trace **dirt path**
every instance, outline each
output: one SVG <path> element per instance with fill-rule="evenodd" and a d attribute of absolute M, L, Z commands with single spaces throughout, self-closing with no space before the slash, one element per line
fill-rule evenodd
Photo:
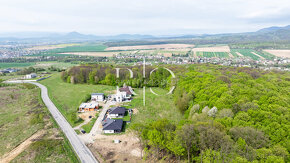
<path fill-rule="evenodd" d="M 234 58 L 234 56 L 230 53 L 228 53 L 228 54 L 230 58 Z"/>
<path fill-rule="evenodd" d="M 241 57 L 244 57 L 241 53 L 237 52 L 235 53 Z"/>
<path fill-rule="evenodd" d="M 250 52 L 253 54 L 257 56 L 262 59 L 266 59 L 265 58 L 254 52 Z"/>
<path fill-rule="evenodd" d="M 26 149 L 30 146 L 31 142 L 32 144 L 35 138 L 36 139 L 42 136 L 45 132 L 44 130 L 41 130 L 37 132 L 23 142 L 18 146 L 8 153 L 5 154 L 1 157 L 0 162 L 3 163 L 7 163 L 11 161 Z"/>

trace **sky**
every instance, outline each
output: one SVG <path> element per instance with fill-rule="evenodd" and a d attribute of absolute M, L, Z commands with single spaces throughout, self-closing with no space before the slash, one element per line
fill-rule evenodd
<path fill-rule="evenodd" d="M 272 26 L 283 26 L 290 25 L 290 4 L 289 0 L 0 0 L 0 33 L 23 32 L 53 32 L 64 33 L 74 31 L 86 34 L 104 35 L 129 34 L 173 35 L 192 34 L 202 34 L 231 33 L 255 31 L 262 28 Z"/>

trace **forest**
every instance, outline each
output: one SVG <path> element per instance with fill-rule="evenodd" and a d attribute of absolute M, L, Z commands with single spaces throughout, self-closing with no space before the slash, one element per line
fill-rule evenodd
<path fill-rule="evenodd" d="M 84 64 L 82 65 L 73 67 L 68 70 L 61 73 L 61 77 L 63 81 L 74 84 L 81 83 L 81 84 L 85 83 L 92 84 L 101 84 L 113 86 L 121 86 L 125 83 L 135 88 L 140 88 L 144 86 L 148 86 L 155 87 L 165 88 L 169 86 L 173 83 L 173 79 L 171 80 L 170 72 L 162 67 L 152 66 L 146 66 L 145 71 L 145 77 L 143 77 L 143 66 L 124 66 L 105 64 Z M 176 71 L 180 71 L 184 67 L 172 66 L 167 66 L 171 70 Z M 119 76 L 118 79 L 116 74 L 117 70 L 115 69 L 119 69 Z M 132 70 L 132 78 L 128 69 Z"/>
<path fill-rule="evenodd" d="M 167 70 L 160 68 L 150 75 L 150 72 L 157 67 L 151 66 L 146 67 L 146 78 L 143 78 L 143 71 L 142 66 L 126 67 L 118 66 L 120 69 L 120 78 L 116 78 L 116 66 L 107 64 L 100 65 L 92 64 L 86 65 L 76 66 L 66 71 L 62 72 L 61 77 L 63 81 L 75 84 L 80 83 L 114 85 L 121 85 L 125 82 L 126 84 L 136 88 L 141 87 L 145 85 L 167 89 L 173 85 L 177 86 L 173 93 L 174 102 L 178 109 L 183 115 L 183 119 L 176 124 L 166 119 L 166 118 L 155 121 L 148 119 L 147 123 L 134 123 L 130 128 L 140 140 L 140 146 L 144 151 L 143 159 L 166 160 L 181 160 L 191 162 L 290 162 L 289 156 L 290 144 L 289 140 L 290 118 L 289 112 L 290 96 L 290 73 L 279 71 L 265 71 L 251 68 L 231 67 L 207 64 L 183 65 L 168 66 L 168 68 L 174 72 L 178 79 L 173 80 L 170 74 Z M 130 78 L 130 74 L 125 68 L 131 69 L 134 73 L 134 77 Z"/>

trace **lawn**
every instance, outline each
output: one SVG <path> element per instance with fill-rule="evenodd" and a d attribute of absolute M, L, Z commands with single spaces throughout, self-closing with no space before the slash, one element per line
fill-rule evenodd
<path fill-rule="evenodd" d="M 48 92 L 51 99 L 57 107 L 61 113 L 65 116 L 69 123 L 73 126 L 75 126 L 82 122 L 76 122 L 71 119 L 71 115 L 77 112 L 79 106 L 89 94 L 96 92 L 98 92 L 108 94 L 109 92 L 117 88 L 111 86 L 99 85 L 77 84 L 72 84 L 63 82 L 60 77 L 60 73 L 58 73 L 51 75 L 53 76 L 49 78 L 39 82 L 40 83 L 44 85 L 48 88 Z"/>
<path fill-rule="evenodd" d="M 63 135 L 56 124 L 50 116 L 48 111 L 41 100 L 40 95 L 40 89 L 31 84 L 20 84 L 18 85 L 13 85 L 0 88 L 0 136 L 0 157 L 9 152 L 32 135 L 39 130 L 45 128 L 45 135 L 38 140 L 34 142 L 26 149 L 10 162 L 69 162 L 79 162 L 68 142 Z"/>
<path fill-rule="evenodd" d="M 87 133 L 89 133 L 91 130 L 94 124 L 97 119 L 97 117 L 94 118 L 93 117 L 89 123 L 82 126 L 81 128 Z"/>
<path fill-rule="evenodd" d="M 162 118 L 166 118 L 171 121 L 177 123 L 182 117 L 182 115 L 178 110 L 174 104 L 172 95 L 163 95 L 167 93 L 167 90 L 159 88 L 152 88 L 154 92 L 155 92 L 161 95 L 159 96 L 155 95 L 150 92 L 149 88 L 146 88 L 145 95 L 145 106 L 143 106 L 143 89 L 135 89 L 135 91 L 138 95 L 133 97 L 133 99 L 131 103 L 127 108 L 137 108 L 138 111 L 133 113 L 132 120 L 131 124 L 132 123 L 141 123 L 147 121 L 153 121 Z"/>

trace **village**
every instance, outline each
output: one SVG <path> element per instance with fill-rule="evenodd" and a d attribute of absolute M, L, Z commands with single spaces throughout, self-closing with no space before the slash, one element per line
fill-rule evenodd
<path fill-rule="evenodd" d="M 132 115 L 133 113 L 132 109 L 124 107 L 122 105 L 131 101 L 134 93 L 133 89 L 131 87 L 124 84 L 124 86 L 120 88 L 117 87 L 117 90 L 115 94 L 111 94 L 106 96 L 104 93 L 92 93 L 90 101 L 85 102 L 80 104 L 78 112 L 78 116 L 86 122 L 75 128 L 81 132 L 79 133 L 86 134 L 86 130 L 83 130 L 81 126 L 87 123 L 95 117 L 96 121 L 90 132 L 92 135 L 97 134 L 108 134 L 119 133 L 124 132 L 124 127 L 131 122 Z"/>

